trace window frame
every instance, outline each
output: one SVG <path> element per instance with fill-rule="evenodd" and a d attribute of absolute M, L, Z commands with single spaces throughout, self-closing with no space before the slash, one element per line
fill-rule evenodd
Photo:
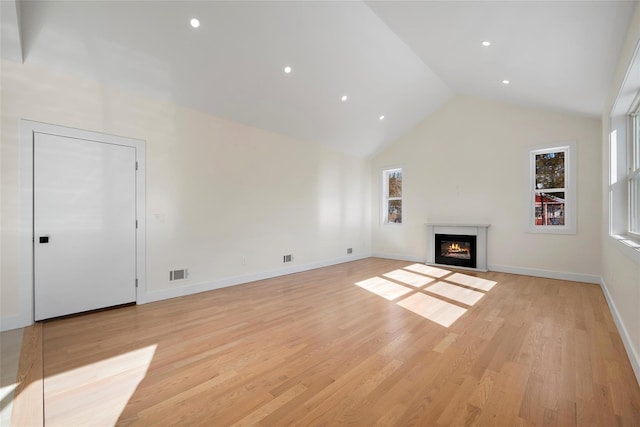
<path fill-rule="evenodd" d="M 382 169 L 382 181 L 381 202 L 382 200 L 381 209 L 381 219 L 382 225 L 399 226 L 403 225 L 405 222 L 404 214 L 405 209 L 404 196 L 404 169 L 400 166 L 391 167 Z M 389 197 L 389 174 L 399 171 L 402 175 L 401 197 Z M 402 206 L 401 221 L 399 222 L 389 222 L 389 202 L 400 200 Z"/>
<path fill-rule="evenodd" d="M 640 138 L 633 135 L 634 125 L 639 132 L 640 123 L 635 125 L 631 116 L 635 113 L 640 116 L 640 43 L 639 41 L 631 58 L 625 75 L 622 81 L 609 115 L 609 150 L 608 154 L 609 178 L 608 194 L 609 238 L 616 243 L 618 248 L 631 259 L 640 265 L 640 235 L 630 232 L 635 208 L 631 202 L 638 202 L 632 199 L 632 183 L 638 175 L 638 168 L 640 161 L 640 146 L 635 146 L 634 142 Z"/>
<path fill-rule="evenodd" d="M 640 91 L 637 96 L 634 105 L 629 114 L 629 140 L 630 146 L 628 155 L 627 168 L 628 171 L 627 176 L 628 207 L 627 228 L 627 233 L 636 238 L 640 238 Z"/>
<path fill-rule="evenodd" d="M 576 164 L 577 154 L 577 145 L 575 141 L 561 142 L 546 144 L 528 148 L 527 153 L 527 189 L 526 193 L 527 201 L 525 204 L 527 211 L 525 228 L 527 232 L 539 234 L 576 234 L 577 226 L 576 222 L 577 210 L 577 190 L 576 186 L 577 180 L 577 168 Z M 552 152 L 564 152 L 565 160 L 564 159 L 565 166 L 564 187 L 555 189 L 536 189 L 536 155 L 550 153 Z M 535 204 L 536 193 L 544 192 L 559 192 L 563 191 L 565 196 L 564 217 L 564 225 L 536 225 Z"/>

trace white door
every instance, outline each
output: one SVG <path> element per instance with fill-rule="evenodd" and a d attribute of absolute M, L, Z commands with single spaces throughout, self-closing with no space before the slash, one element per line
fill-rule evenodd
<path fill-rule="evenodd" d="M 35 321 L 39 320 L 132 302 L 136 300 L 136 159 L 133 147 L 39 133 L 34 133 L 34 193 L 34 295 Z"/>

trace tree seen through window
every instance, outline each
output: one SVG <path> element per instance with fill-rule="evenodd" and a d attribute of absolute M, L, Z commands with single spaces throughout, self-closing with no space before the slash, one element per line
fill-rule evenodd
<path fill-rule="evenodd" d="M 535 226 L 565 226 L 565 221 L 566 161 L 565 150 L 537 153 L 535 155 L 535 186 L 534 190 L 535 200 L 534 206 L 535 212 Z"/>
<path fill-rule="evenodd" d="M 402 224 L 403 220 L 402 211 L 403 211 L 402 188 L 402 183 L 403 173 L 402 169 L 390 169 L 383 171 L 383 223 L 388 224 Z"/>

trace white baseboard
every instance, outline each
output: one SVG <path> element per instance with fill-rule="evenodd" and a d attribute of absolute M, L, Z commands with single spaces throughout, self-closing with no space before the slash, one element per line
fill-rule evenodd
<path fill-rule="evenodd" d="M 489 271 L 501 272 L 515 274 L 531 276 L 564 280 L 588 283 L 597 284 L 601 284 L 601 276 L 576 273 L 552 271 L 528 268 L 497 265 L 490 264 L 488 267 Z"/>
<path fill-rule="evenodd" d="M 294 265 L 275 270 L 244 275 L 221 279 L 213 281 L 187 285 L 173 288 L 147 292 L 139 289 L 137 297 L 137 304 L 144 304 L 193 294 L 256 281 L 268 279 L 276 277 L 310 270 L 344 263 L 363 259 L 371 257 L 371 254 L 344 257 L 326 260 L 300 265 Z"/>
<path fill-rule="evenodd" d="M 637 381 L 640 386 L 640 357 L 635 349 L 629 336 L 628 332 L 622 319 L 603 279 L 601 279 L 600 284 L 601 287 L 615 323 L 622 340 L 637 380 Z"/>
<path fill-rule="evenodd" d="M 565 280 L 597 284 L 600 284 L 600 277 L 596 275 L 591 275 L 543 270 L 527 268 L 496 265 L 488 265 L 488 270 L 492 271 L 516 274 L 532 276 Z M 375 252 L 370 256 L 410 262 L 417 262 L 434 265 L 426 262 L 424 258 L 398 254 Z M 487 270 L 471 269 L 462 267 L 442 265 L 438 265 L 439 267 L 463 269 L 474 271 L 485 271 Z"/>
<path fill-rule="evenodd" d="M 413 262 L 425 263 L 425 257 L 418 257 L 410 256 L 399 254 L 384 253 L 378 252 L 374 252 L 369 256 L 373 257 L 389 259 L 402 261 Z"/>
<path fill-rule="evenodd" d="M 300 265 L 293 265 L 285 268 L 269 271 L 221 279 L 209 282 L 188 285 L 167 289 L 147 292 L 143 289 L 138 289 L 136 304 L 143 304 L 207 291 L 285 275 L 344 263 L 363 259 L 371 257 L 370 253 L 360 255 L 356 255 L 326 260 Z M 4 317 L 0 317 L 0 331 L 3 331 L 25 327 L 33 324 L 33 318 L 28 318 L 28 312 L 24 315 L 19 315 Z"/>

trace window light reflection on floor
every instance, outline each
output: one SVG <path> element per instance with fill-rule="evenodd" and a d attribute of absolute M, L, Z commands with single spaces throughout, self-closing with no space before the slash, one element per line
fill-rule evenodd
<path fill-rule="evenodd" d="M 406 287 L 387 280 L 380 277 L 374 277 L 369 279 L 354 283 L 358 286 L 384 298 L 388 300 L 392 300 L 402 296 L 412 291 L 412 289 Z"/>
<path fill-rule="evenodd" d="M 382 276 L 416 287 L 421 287 L 425 285 L 434 281 L 435 279 L 418 274 L 410 272 L 405 270 L 399 269 L 400 270 L 395 270 L 385 274 Z"/>
<path fill-rule="evenodd" d="M 459 286 L 454 285 L 443 282 L 438 282 L 424 289 L 427 291 L 461 303 L 467 305 L 472 306 L 484 296 L 484 293 L 476 291 Z"/>
<path fill-rule="evenodd" d="M 403 268 L 418 273 L 424 274 L 431 277 L 440 278 L 449 274 L 451 274 L 451 271 L 444 269 L 426 265 L 424 264 L 419 264 L 417 263 Z"/>
<path fill-rule="evenodd" d="M 459 273 L 455 273 L 446 278 L 447 281 L 478 289 L 484 291 L 490 291 L 497 282 L 477 277 L 467 275 Z"/>
<path fill-rule="evenodd" d="M 467 308 L 448 302 L 437 297 L 444 298 L 466 306 L 474 306 L 497 282 L 489 280 L 423 264 L 416 263 L 384 274 L 380 277 L 375 277 L 355 283 L 356 285 L 390 301 L 402 298 L 396 304 L 444 327 L 448 327 L 466 312 Z M 438 279 L 440 280 L 426 287 L 426 285 Z M 474 288 L 484 292 L 477 291 L 469 288 Z M 404 286 L 409 284 L 412 288 Z"/>
<path fill-rule="evenodd" d="M 54 375 L 44 378 L 45 412 L 45 424 L 58 425 L 115 425 L 124 409 L 140 383 L 144 378 L 155 354 L 156 345 L 151 345 Z M 73 408 L 69 404 L 69 398 L 63 393 L 70 389 L 84 388 L 88 389 L 86 393 L 77 395 L 73 402 Z M 59 405 L 57 401 L 64 402 L 64 405 Z"/>
<path fill-rule="evenodd" d="M 19 384 L 18 381 L 10 384 L 0 386 L 0 402 L 2 402 L 2 405 L 0 405 L 0 425 L 10 425 L 11 407 L 9 404 L 5 405 L 4 402 L 10 402 L 15 397 L 14 392 Z"/>
<path fill-rule="evenodd" d="M 445 327 L 448 327 L 464 314 L 467 310 L 458 306 L 430 296 L 420 293 L 416 293 L 398 302 L 398 305 L 411 311 L 421 316 Z"/>

